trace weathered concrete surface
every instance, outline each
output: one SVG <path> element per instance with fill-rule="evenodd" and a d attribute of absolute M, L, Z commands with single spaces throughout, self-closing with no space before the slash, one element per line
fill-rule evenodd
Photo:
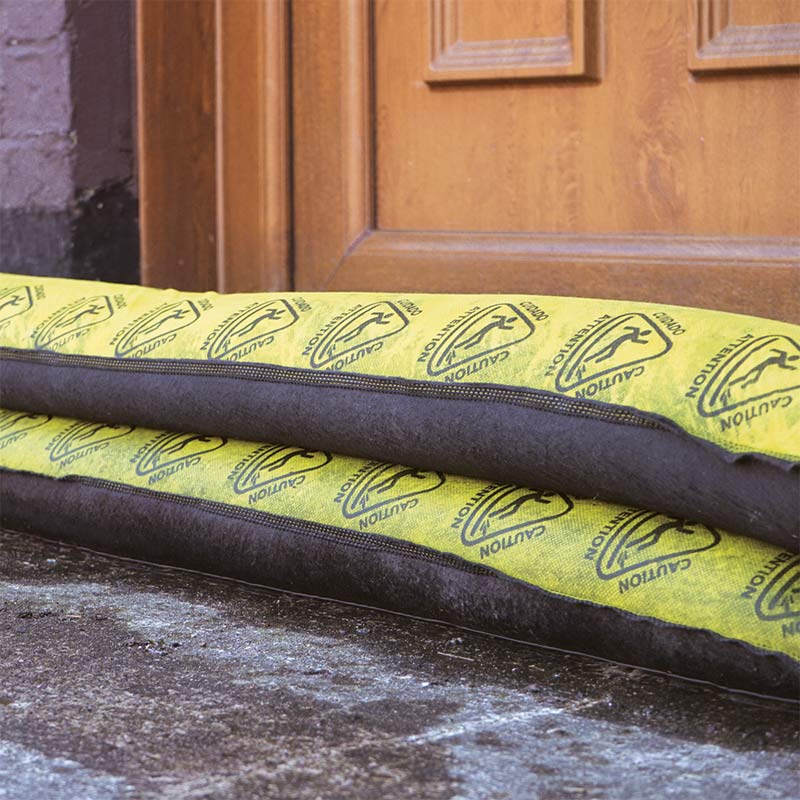
<path fill-rule="evenodd" d="M 365 610 L 116 561 L 3 533 L 0 543 L 0 799 L 61 798 L 425 798 L 717 798 L 751 800 L 797 797 L 798 707 L 731 694 L 633 670 Z"/>

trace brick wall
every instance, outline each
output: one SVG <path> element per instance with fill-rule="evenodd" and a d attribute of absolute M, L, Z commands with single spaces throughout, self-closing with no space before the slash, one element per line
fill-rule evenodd
<path fill-rule="evenodd" d="M 134 281 L 138 278 L 138 237 L 134 175 L 133 120 L 132 7 L 130 0 L 0 0 L 0 268 L 8 271 Z"/>

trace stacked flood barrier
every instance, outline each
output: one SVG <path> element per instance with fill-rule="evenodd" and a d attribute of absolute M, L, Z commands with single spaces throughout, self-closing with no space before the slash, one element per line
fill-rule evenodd
<path fill-rule="evenodd" d="M 642 303 L 552 297 L 336 294 L 197 294 L 100 283 L 4 275 L 0 277 L 0 494 L 3 526 L 123 555 L 421 616 L 752 691 L 791 697 L 797 694 L 800 655 L 800 331 L 796 325 L 739 315 Z"/>

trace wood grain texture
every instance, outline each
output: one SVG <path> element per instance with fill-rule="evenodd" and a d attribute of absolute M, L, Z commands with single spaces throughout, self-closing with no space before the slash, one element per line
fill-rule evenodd
<path fill-rule="evenodd" d="M 283 290 L 291 287 L 290 260 L 289 79 L 288 5 L 282 0 L 216 0 L 217 46 L 217 177 L 218 217 L 217 286 L 220 291 Z"/>
<path fill-rule="evenodd" d="M 140 0 L 137 4 L 138 114 L 138 137 L 142 282 L 148 285 L 189 289 L 213 289 L 216 285 L 216 197 L 215 126 L 216 104 L 214 57 L 215 41 L 214 4 L 203 0 L 165 3 L 152 0 Z"/>
<path fill-rule="evenodd" d="M 372 98 L 371 9 L 365 0 L 317 0 L 293 5 L 293 92 L 294 220 L 295 286 L 304 288 L 323 285 L 342 260 L 374 226 L 373 102 Z"/>
<path fill-rule="evenodd" d="M 429 31 L 430 51 L 424 73 L 427 83 L 468 83 L 485 81 L 599 77 L 601 64 L 600 0 L 547 0 L 536 2 L 478 2 L 467 0 L 430 0 L 427 26 Z"/>
<path fill-rule="evenodd" d="M 739 312 L 800 323 L 800 238 L 756 240 L 752 238 L 643 235 L 590 236 L 576 235 L 416 233 L 374 230 L 351 250 L 325 287 L 341 290 L 522 293 L 598 297 L 669 303 Z"/>
<path fill-rule="evenodd" d="M 741 0 L 687 0 L 690 25 L 688 57 L 689 68 L 694 72 L 712 72 L 800 68 L 800 0 L 760 0 L 756 2 Z"/>
<path fill-rule="evenodd" d="M 688 24 L 685 2 L 622 0 L 605 4 L 606 74 L 601 82 L 470 85 L 431 89 L 420 82 L 420 57 L 424 57 L 424 5 L 386 0 L 375 19 L 376 173 L 378 228 L 402 230 L 623 233 L 668 233 L 685 235 L 792 236 L 800 232 L 800 185 L 795 168 L 800 147 L 800 80 L 791 73 L 768 73 L 694 82 L 686 67 L 685 44 Z"/>
<path fill-rule="evenodd" d="M 139 0 L 138 25 L 143 271 L 145 282 L 189 288 L 287 288 L 289 197 L 287 79 L 292 71 L 294 234 L 297 288 L 408 289 L 450 291 L 522 291 L 667 300 L 795 319 L 800 315 L 799 259 L 800 203 L 800 110 L 797 75 L 784 71 L 692 79 L 685 64 L 692 9 L 682 0 L 651 3 L 620 1 L 605 4 L 603 21 L 607 71 L 601 83 L 520 83 L 513 81 L 431 86 L 425 83 L 428 4 L 395 0 L 297 0 L 292 10 L 292 67 L 287 69 L 288 16 L 282 0 L 190 0 L 178 4 Z M 707 0 L 719 25 L 726 8 L 738 26 L 780 28 L 793 15 L 797 0 L 777 0 L 758 7 Z M 462 32 L 472 42 L 510 36 L 518 22 L 511 14 L 493 19 L 485 10 L 472 16 Z M 535 22 L 544 34 L 556 33 L 566 17 L 555 5 Z"/>
<path fill-rule="evenodd" d="M 284 0 L 183 0 L 179 2 L 139 0 L 137 34 L 139 61 L 138 89 L 142 262 L 143 281 L 148 284 L 198 290 L 244 291 L 291 288 L 290 266 L 289 47 L 288 6 Z"/>
<path fill-rule="evenodd" d="M 295 137 L 297 284 L 299 288 L 410 289 L 437 291 L 522 291 L 660 300 L 796 319 L 800 313 L 798 232 L 800 228 L 800 109 L 796 76 L 777 73 L 695 83 L 686 66 L 687 7 L 683 0 L 649 3 L 619 1 L 605 5 L 606 74 L 601 84 L 507 83 L 432 88 L 424 82 L 422 69 L 429 45 L 424 24 L 427 4 L 378 1 L 362 50 L 372 48 L 371 70 L 348 80 L 342 70 L 352 17 L 339 2 L 297 3 L 294 8 Z M 349 107 L 365 107 L 352 96 L 359 91 L 372 108 L 372 175 L 342 156 L 360 145 L 362 134 L 347 134 L 343 94 L 350 92 Z M 342 213 L 343 185 L 349 180 L 374 191 L 372 219 L 354 239 Z"/>

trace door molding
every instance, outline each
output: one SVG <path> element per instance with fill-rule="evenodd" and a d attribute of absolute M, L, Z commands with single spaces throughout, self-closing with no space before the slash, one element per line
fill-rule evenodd
<path fill-rule="evenodd" d="M 189 0 L 179 3 L 137 0 L 139 144 L 143 282 L 153 285 L 230 291 L 304 289 L 404 290 L 563 293 L 565 284 L 580 285 L 580 294 L 700 305 L 799 320 L 800 238 L 673 236 L 658 234 L 621 235 L 397 230 L 382 228 L 376 203 L 374 53 L 374 5 L 367 0 L 315 0 L 292 18 L 286 0 Z M 487 285 L 485 265 L 492 264 L 491 286 Z"/>
<path fill-rule="evenodd" d="M 800 237 L 675 236 L 662 234 L 602 235 L 491 232 L 407 231 L 380 228 L 376 200 L 372 6 L 367 0 L 315 3 L 315 15 L 298 15 L 293 24 L 295 192 L 296 285 L 308 290 L 406 290 L 425 286 L 427 291 L 563 293 L 565 281 L 586 296 L 691 304 L 800 321 L 797 299 L 800 295 Z M 319 42 L 319 29 L 340 32 L 335 41 Z M 481 267 L 492 264 L 492 286 L 487 286 Z"/>
<path fill-rule="evenodd" d="M 565 28 L 561 35 L 517 39 L 478 41 L 461 41 L 460 22 L 465 11 L 462 0 L 430 0 L 430 11 L 428 16 L 430 59 L 425 71 L 425 80 L 430 83 L 495 81 L 502 80 L 536 80 L 556 78 L 598 78 L 602 67 L 602 39 L 599 28 L 600 4 L 597 0 L 565 0 Z"/>
<path fill-rule="evenodd" d="M 285 0 L 186 0 L 180 3 L 155 0 L 137 0 L 138 114 L 138 143 L 143 284 L 189 289 L 230 291 L 279 290 L 291 288 L 290 257 L 291 217 L 289 143 L 289 8 Z"/>

